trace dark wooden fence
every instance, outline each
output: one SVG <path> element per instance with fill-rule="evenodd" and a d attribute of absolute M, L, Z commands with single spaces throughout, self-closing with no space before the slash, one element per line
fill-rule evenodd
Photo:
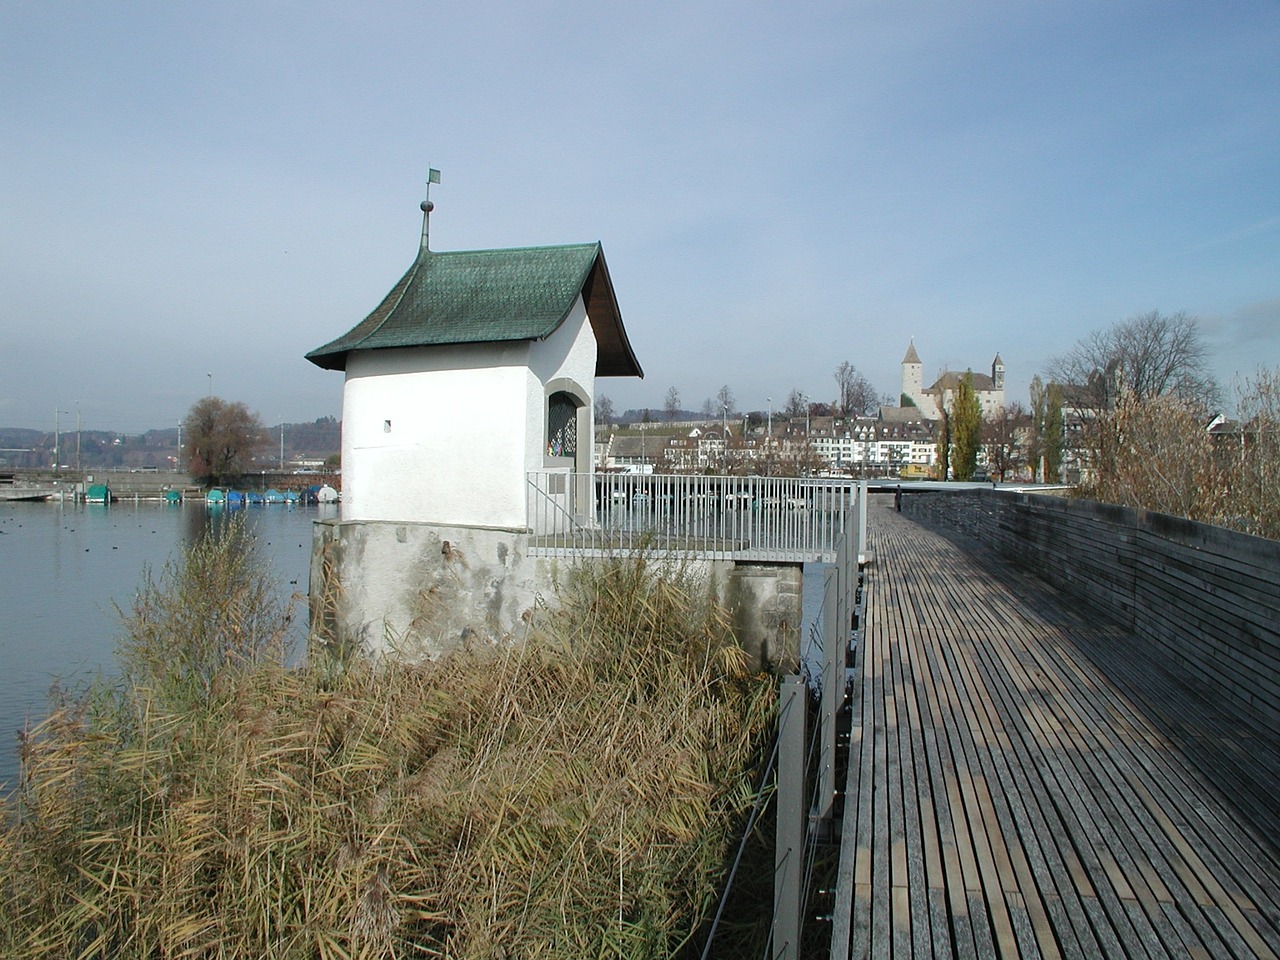
<path fill-rule="evenodd" d="M 1158 649 L 1206 691 L 1228 698 L 1267 726 L 1280 725 L 1280 542 L 1143 510 L 1042 495 L 986 490 L 916 492 L 903 497 L 903 512 L 934 527 L 962 532 L 997 551 L 1005 561 L 1030 571 L 1126 627 Z"/>

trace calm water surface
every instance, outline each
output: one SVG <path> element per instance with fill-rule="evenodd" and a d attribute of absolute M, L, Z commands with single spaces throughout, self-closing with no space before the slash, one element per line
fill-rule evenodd
<path fill-rule="evenodd" d="M 75 680 L 113 671 L 113 648 L 120 631 L 120 620 L 113 603 L 127 610 L 148 565 L 158 577 L 165 563 L 225 519 L 225 514 L 196 503 L 169 505 L 160 503 L 74 504 L 0 502 L 0 784 L 12 781 L 17 772 L 15 734 L 29 720 L 34 723 L 44 715 L 49 687 L 56 678 Z M 337 515 L 336 505 L 300 506 L 270 504 L 236 510 L 250 523 L 283 593 L 307 591 L 312 521 Z M 305 624 L 305 613 L 294 621 Z"/>

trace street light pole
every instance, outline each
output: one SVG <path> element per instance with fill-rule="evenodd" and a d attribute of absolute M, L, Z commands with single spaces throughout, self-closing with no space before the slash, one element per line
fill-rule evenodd
<path fill-rule="evenodd" d="M 811 468 L 811 445 L 810 432 L 811 428 L 810 413 L 810 405 L 809 398 L 803 393 L 799 395 L 804 406 L 806 422 L 805 447 L 805 475 L 808 476 Z"/>
<path fill-rule="evenodd" d="M 722 404 L 722 475 L 727 475 L 727 452 L 728 446 L 727 423 L 727 418 L 728 404 Z"/>
<path fill-rule="evenodd" d="M 768 396 L 767 400 L 769 407 L 767 432 L 765 446 L 766 475 L 771 475 L 771 471 L 770 448 L 772 440 L 772 398 Z"/>

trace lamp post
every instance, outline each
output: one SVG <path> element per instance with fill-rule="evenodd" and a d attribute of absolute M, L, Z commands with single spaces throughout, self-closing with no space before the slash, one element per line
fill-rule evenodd
<path fill-rule="evenodd" d="M 771 470 L 770 449 L 772 438 L 772 398 L 768 396 L 767 400 L 769 407 L 767 432 L 765 446 L 765 452 L 766 474 L 771 476 Z"/>
<path fill-rule="evenodd" d="M 800 399 L 804 406 L 806 423 L 805 446 L 805 462 L 804 467 L 806 476 L 809 475 L 810 469 L 811 451 L 810 428 L 811 430 L 810 411 L 810 403 L 807 394 L 800 393 Z"/>
<path fill-rule="evenodd" d="M 59 418 L 61 413 L 69 413 L 69 411 L 61 411 L 59 407 L 55 407 L 55 433 L 54 456 L 54 462 L 53 467 L 55 477 L 59 472 L 61 467 L 60 460 L 60 422 Z"/>
<path fill-rule="evenodd" d="M 722 404 L 722 475 L 727 475 L 727 452 L 728 448 L 727 421 L 728 404 Z"/>

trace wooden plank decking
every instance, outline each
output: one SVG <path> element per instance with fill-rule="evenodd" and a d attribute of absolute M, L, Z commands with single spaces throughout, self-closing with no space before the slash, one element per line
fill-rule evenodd
<path fill-rule="evenodd" d="M 1280 952 L 1280 738 L 1200 693 L 1192 679 L 1165 668 L 1140 641 L 975 547 L 963 547 L 893 512 L 890 498 L 873 498 L 868 531 L 875 560 L 866 577 L 866 624 L 858 665 L 832 957 L 1276 957 Z"/>

